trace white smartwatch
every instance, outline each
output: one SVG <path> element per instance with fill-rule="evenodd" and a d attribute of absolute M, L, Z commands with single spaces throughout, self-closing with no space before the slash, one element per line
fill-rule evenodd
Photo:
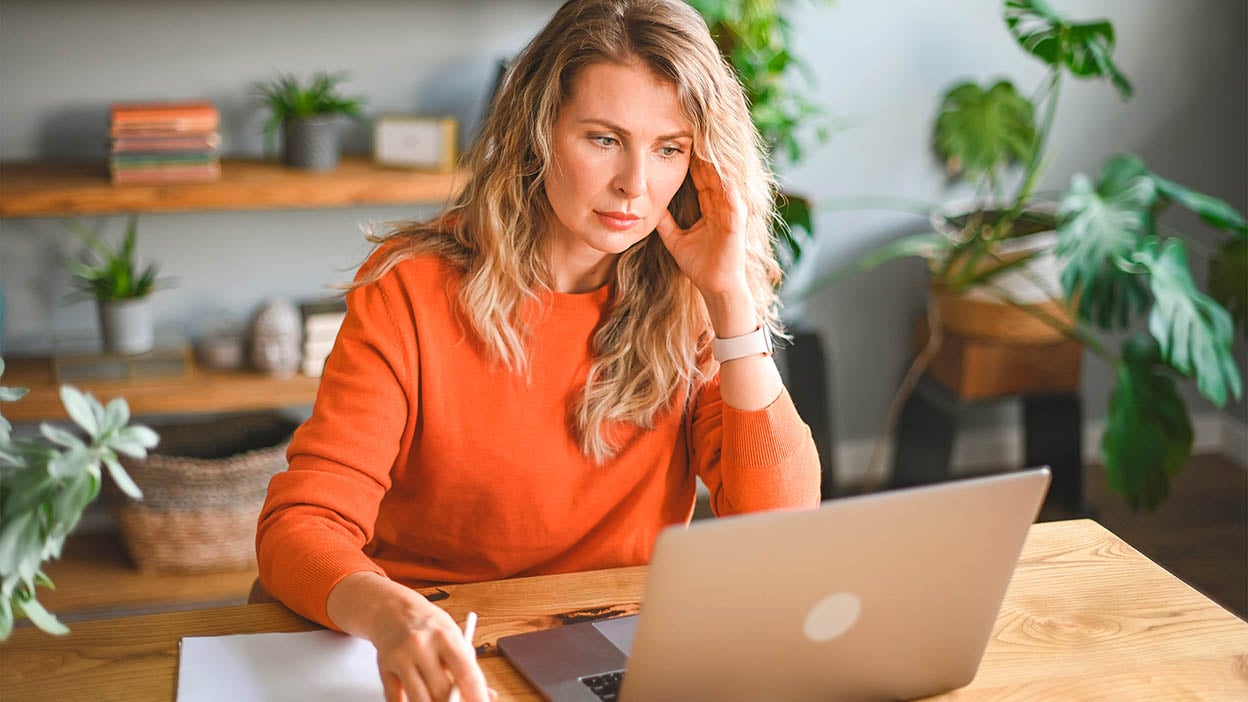
<path fill-rule="evenodd" d="M 773 342 L 768 329 L 764 325 L 760 325 L 755 331 L 746 334 L 727 338 L 714 338 L 711 343 L 713 357 L 720 363 L 757 354 L 766 354 L 771 355 L 773 351 Z"/>

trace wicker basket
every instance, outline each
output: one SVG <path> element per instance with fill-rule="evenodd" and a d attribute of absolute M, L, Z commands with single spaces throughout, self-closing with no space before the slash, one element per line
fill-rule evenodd
<path fill-rule="evenodd" d="M 146 460 L 123 459 L 124 466 L 144 494 L 142 502 L 129 499 L 108 480 L 105 488 L 128 550 L 139 569 L 145 572 L 198 572 L 240 570 L 254 566 L 256 523 L 271 476 L 286 468 L 285 451 L 297 423 L 275 414 L 260 414 L 195 423 L 157 427 L 162 442 Z"/>

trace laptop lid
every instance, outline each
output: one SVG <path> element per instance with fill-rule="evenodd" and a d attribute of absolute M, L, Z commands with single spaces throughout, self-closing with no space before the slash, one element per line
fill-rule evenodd
<path fill-rule="evenodd" d="M 581 679 L 622 667 L 628 654 L 621 701 L 704 699 L 751 700 L 908 699 L 940 693 L 966 685 L 975 675 L 1025 538 L 1048 486 L 1050 472 L 1042 468 L 825 502 L 818 510 L 761 513 L 711 520 L 665 530 L 658 539 L 648 573 L 642 608 L 632 639 L 605 629 L 602 621 L 500 639 L 500 650 L 551 700 L 597 699 Z"/>

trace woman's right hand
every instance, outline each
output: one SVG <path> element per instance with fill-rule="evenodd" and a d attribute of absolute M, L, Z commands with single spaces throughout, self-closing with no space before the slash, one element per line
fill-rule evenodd
<path fill-rule="evenodd" d="M 376 573 L 360 572 L 345 577 L 331 590 L 327 603 L 327 611 L 334 624 L 348 633 L 369 640 L 377 650 L 377 661 L 387 702 L 440 702 L 448 699 L 453 687 L 458 686 L 462 702 L 490 702 L 496 695 L 487 687 L 470 642 L 465 641 L 460 628 L 449 614 L 419 594 Z"/>

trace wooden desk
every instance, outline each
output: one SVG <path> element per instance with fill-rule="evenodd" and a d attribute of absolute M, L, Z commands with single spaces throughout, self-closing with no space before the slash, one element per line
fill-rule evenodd
<path fill-rule="evenodd" d="M 1245 699 L 1248 695 L 1248 625 L 1163 570 L 1093 521 L 1079 520 L 1036 525 L 1031 531 L 978 674 L 972 685 L 939 698 L 951 700 Z M 179 639 L 184 636 L 307 630 L 317 627 L 277 605 L 240 606 L 74 623 L 71 635 L 59 639 L 26 627 L 0 647 L 0 698 L 7 702 L 27 700 L 172 700 L 175 694 Z M 504 700 L 538 700 L 534 692 L 496 651 L 493 643 L 502 635 L 637 610 L 645 573 L 644 567 L 445 587 L 450 597 L 440 603 L 460 621 L 470 609 L 480 614 L 476 640 L 487 679 Z"/>

